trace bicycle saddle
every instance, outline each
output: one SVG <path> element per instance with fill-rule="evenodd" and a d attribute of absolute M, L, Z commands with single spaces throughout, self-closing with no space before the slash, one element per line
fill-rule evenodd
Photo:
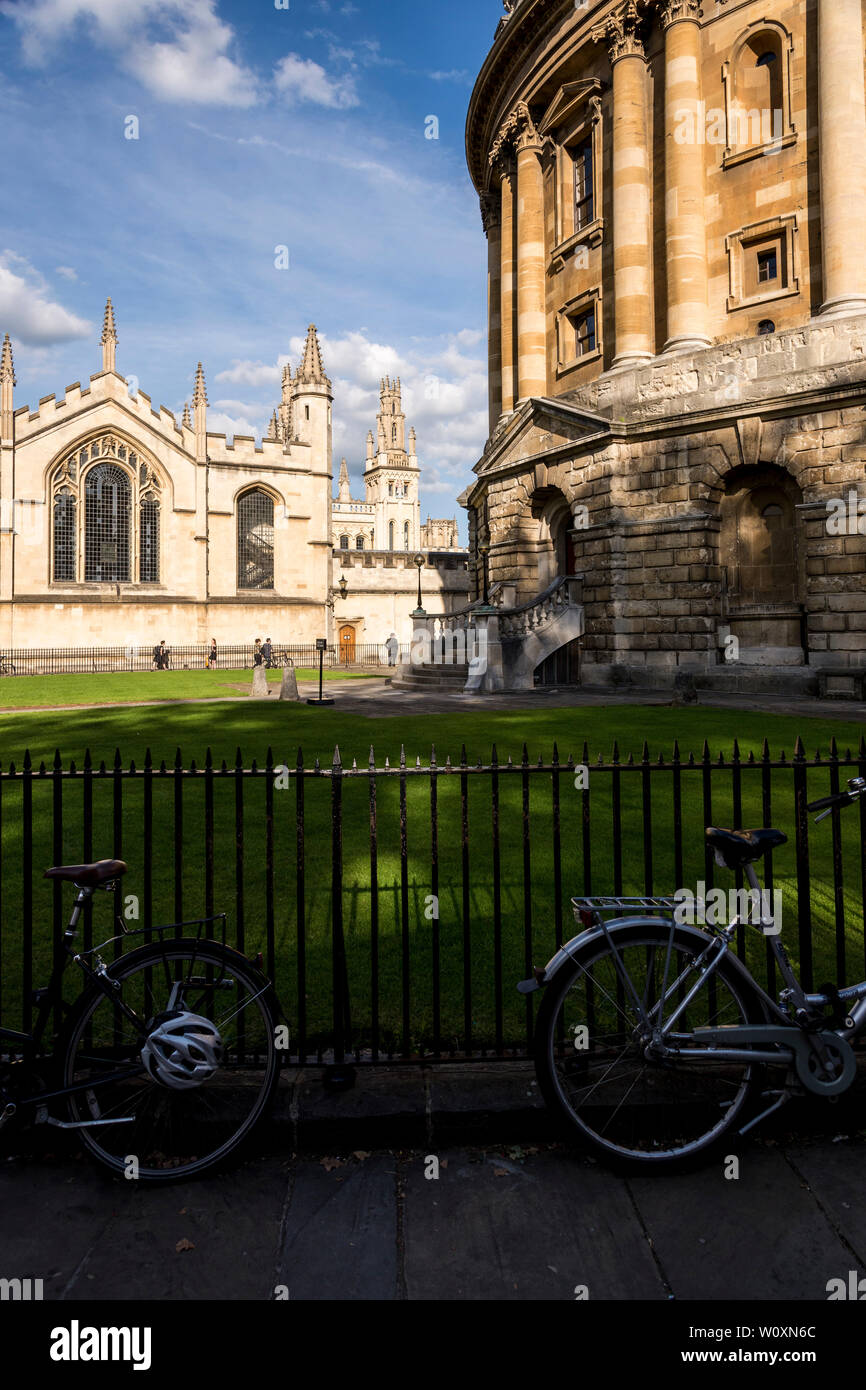
<path fill-rule="evenodd" d="M 81 887 L 96 887 L 103 883 L 120 877 L 127 872 L 127 864 L 122 860 L 108 859 L 85 865 L 58 866 L 45 869 L 44 878 L 69 881 Z"/>
<path fill-rule="evenodd" d="M 706 829 L 706 839 L 729 868 L 737 868 L 756 861 L 773 849 L 787 843 L 787 836 L 777 829 L 767 828 L 756 830 L 731 830 L 712 827 Z"/>

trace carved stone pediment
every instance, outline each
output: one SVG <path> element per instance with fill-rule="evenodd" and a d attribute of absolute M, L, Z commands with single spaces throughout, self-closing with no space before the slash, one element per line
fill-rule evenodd
<path fill-rule="evenodd" d="M 545 135 L 565 124 L 576 114 L 584 110 L 592 98 L 599 98 L 605 89 L 605 85 L 599 78 L 591 78 L 564 84 L 554 97 L 538 126 L 539 133 Z"/>
<path fill-rule="evenodd" d="M 548 398 L 534 398 L 526 403 L 497 429 L 475 471 L 481 477 L 533 462 L 563 447 L 579 444 L 586 440 L 609 432 L 609 422 L 604 418 Z"/>

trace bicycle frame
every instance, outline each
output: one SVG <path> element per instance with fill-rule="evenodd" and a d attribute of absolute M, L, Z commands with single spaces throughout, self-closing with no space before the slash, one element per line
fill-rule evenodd
<path fill-rule="evenodd" d="M 201 928 L 211 923 L 221 921 L 225 930 L 226 914 L 186 922 L 129 930 L 121 925 L 121 933 L 109 938 L 85 952 L 77 951 L 73 945 L 83 909 L 97 891 L 112 891 L 115 885 L 111 882 L 99 887 L 80 887 L 61 943 L 63 954 L 55 957 L 48 985 L 34 990 L 33 999 L 39 1008 L 33 1032 L 27 1033 L 0 1026 L 0 1042 L 9 1042 L 20 1048 L 26 1060 L 31 1063 L 40 1054 L 52 1012 L 58 1004 L 62 1007 L 62 979 L 70 963 L 77 964 L 87 980 L 109 999 L 143 1039 L 147 1034 L 147 1024 L 118 997 L 116 985 L 99 953 L 107 946 L 126 937 L 142 936 L 194 927 Z M 16 1104 L 21 1106 L 44 1105 L 51 1100 L 108 1085 L 129 1074 L 128 1066 L 122 1073 L 110 1073 L 102 1077 L 48 1092 L 44 1091 L 17 1099 Z M 87 959 L 88 955 L 95 958 L 95 969 Z M 0 1126 L 5 1112 L 0 1108 Z"/>

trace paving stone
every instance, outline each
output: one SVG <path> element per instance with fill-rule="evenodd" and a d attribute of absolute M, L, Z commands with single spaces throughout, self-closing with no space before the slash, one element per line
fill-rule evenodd
<path fill-rule="evenodd" d="M 760 1301 L 824 1299 L 827 1280 L 845 1273 L 851 1264 L 849 1254 L 815 1200 L 776 1148 L 753 1147 L 741 1151 L 738 1179 L 726 1179 L 722 1157 L 694 1173 L 631 1178 L 630 1187 L 675 1299 Z"/>
<path fill-rule="evenodd" d="M 291 1301 L 391 1300 L 396 1297 L 398 1282 L 397 1237 L 397 1160 L 391 1156 L 374 1155 L 362 1161 L 349 1158 L 342 1167 L 331 1168 L 311 1160 L 298 1165 L 286 1220 L 285 1235 L 275 1283 L 286 1286 Z"/>
<path fill-rule="evenodd" d="M 467 1152 L 450 1153 L 437 1181 L 425 1177 L 424 1156 L 414 1156 L 407 1168 L 403 1223 L 406 1291 L 410 1300 L 574 1300 L 576 1286 L 587 1286 L 590 1299 L 662 1299 L 666 1296 L 624 1185 L 612 1174 L 555 1150 L 516 1160 L 505 1151 L 473 1161 Z"/>

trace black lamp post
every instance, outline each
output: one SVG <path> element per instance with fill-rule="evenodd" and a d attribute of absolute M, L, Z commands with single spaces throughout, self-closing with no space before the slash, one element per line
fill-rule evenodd
<path fill-rule="evenodd" d="M 418 589 L 416 614 L 420 616 L 425 614 L 423 606 L 421 579 L 422 570 L 425 563 L 425 558 L 423 554 L 419 552 L 414 556 L 414 562 L 418 571 Z"/>

